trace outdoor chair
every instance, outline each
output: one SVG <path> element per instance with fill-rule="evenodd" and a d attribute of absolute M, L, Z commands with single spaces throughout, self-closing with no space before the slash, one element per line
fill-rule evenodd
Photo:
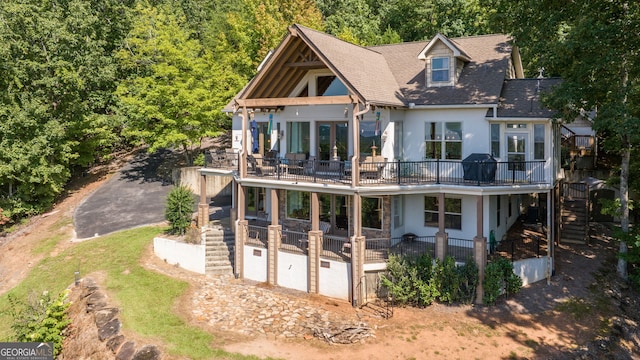
<path fill-rule="evenodd" d="M 257 176 L 271 175 L 276 172 L 276 168 L 274 165 L 266 163 L 261 154 L 253 154 L 249 156 L 251 156 L 252 160 L 252 166 L 254 171 Z"/>

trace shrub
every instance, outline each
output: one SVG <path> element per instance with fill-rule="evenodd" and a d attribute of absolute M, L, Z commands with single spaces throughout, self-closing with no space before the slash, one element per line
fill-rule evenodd
<path fill-rule="evenodd" d="M 522 286 L 522 280 L 513 271 L 513 267 L 511 263 L 507 258 L 500 257 L 487 264 L 484 274 L 484 290 L 483 303 L 490 305 L 494 304 L 502 293 L 507 297 L 512 294 L 519 292 Z"/>
<path fill-rule="evenodd" d="M 383 274 L 381 278 L 382 285 L 387 288 L 389 293 L 399 305 L 427 306 L 431 304 L 439 295 L 437 287 L 434 280 L 433 271 L 433 261 L 429 255 L 423 255 L 416 257 L 404 257 L 395 255 L 391 255 L 387 265 L 387 274 Z"/>
<path fill-rule="evenodd" d="M 54 357 L 61 352 L 64 338 L 63 330 L 72 322 L 68 319 L 67 310 L 70 304 L 67 300 L 68 291 L 62 292 L 55 298 L 45 291 L 39 296 L 33 296 L 26 302 L 21 301 L 10 295 L 8 298 L 11 306 L 10 313 L 14 321 L 12 327 L 18 342 L 52 342 L 54 345 Z"/>
<path fill-rule="evenodd" d="M 169 231 L 171 234 L 184 235 L 191 223 L 192 216 L 195 202 L 192 192 L 185 186 L 177 186 L 168 194 L 165 214 L 165 218 L 169 223 Z"/>
<path fill-rule="evenodd" d="M 463 266 L 457 266 L 453 257 L 447 256 L 444 261 L 436 260 L 436 264 L 434 273 L 440 294 L 438 298 L 439 301 L 451 304 L 454 303 L 469 303 L 473 302 L 476 288 L 478 283 L 478 268 L 474 260 L 470 258 Z"/>

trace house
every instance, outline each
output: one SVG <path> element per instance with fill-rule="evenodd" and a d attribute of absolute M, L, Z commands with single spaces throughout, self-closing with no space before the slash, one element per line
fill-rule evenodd
<path fill-rule="evenodd" d="M 232 138 L 237 160 L 231 167 L 208 166 L 201 170 L 202 176 L 233 176 L 236 227 L 235 272 L 240 277 L 352 301 L 355 306 L 361 304 L 377 289 L 379 272 L 384 271 L 389 253 L 429 253 L 441 259 L 450 254 L 461 262 L 472 256 L 483 270 L 487 255 L 522 214 L 540 224 L 555 224 L 560 170 L 560 125 L 551 119 L 553 114 L 540 106 L 540 93 L 551 88 L 558 79 L 524 79 L 519 52 L 504 34 L 451 38 L 439 34 L 428 41 L 365 47 L 357 46 L 300 25 L 292 25 L 279 47 L 263 62 L 260 71 L 232 101 L 233 129 Z M 208 203 L 201 196 L 200 217 L 206 220 Z M 555 226 L 545 226 L 548 240 L 555 238 Z M 551 249 L 543 272 L 548 275 L 552 266 Z"/>

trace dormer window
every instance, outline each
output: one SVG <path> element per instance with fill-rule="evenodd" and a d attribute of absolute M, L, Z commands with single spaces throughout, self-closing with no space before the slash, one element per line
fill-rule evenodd
<path fill-rule="evenodd" d="M 435 57 L 431 59 L 431 78 L 432 82 L 447 82 L 450 80 L 449 75 L 449 57 Z"/>

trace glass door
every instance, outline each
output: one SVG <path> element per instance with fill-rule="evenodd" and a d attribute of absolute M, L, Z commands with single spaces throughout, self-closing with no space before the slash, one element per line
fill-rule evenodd
<path fill-rule="evenodd" d="M 335 146 L 336 154 L 339 160 L 347 160 L 348 136 L 348 122 L 317 122 L 317 128 L 318 160 L 333 160 L 334 156 L 334 146 Z"/>
<path fill-rule="evenodd" d="M 526 151 L 527 143 L 526 145 L 527 134 L 519 133 L 507 133 L 506 136 L 507 147 L 507 151 L 508 169 L 516 171 L 524 171 L 526 166 L 525 167 L 526 155 Z"/>
<path fill-rule="evenodd" d="M 332 233 L 337 235 L 346 236 L 348 235 L 349 221 L 348 211 L 349 209 L 346 196 L 341 195 L 319 194 L 320 208 L 320 220 L 331 224 Z"/>

